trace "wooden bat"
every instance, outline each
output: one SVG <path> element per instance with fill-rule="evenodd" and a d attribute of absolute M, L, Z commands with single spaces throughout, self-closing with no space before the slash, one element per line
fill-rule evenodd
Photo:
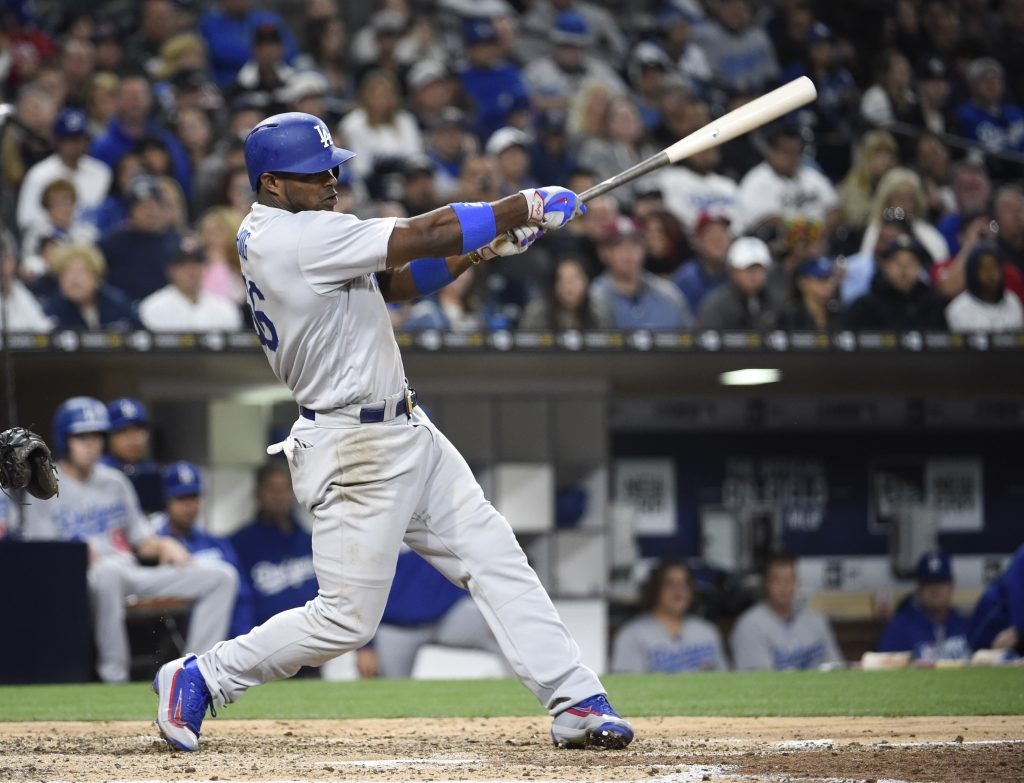
<path fill-rule="evenodd" d="M 773 121 L 792 111 L 813 101 L 817 95 L 813 82 L 807 76 L 802 76 L 726 114 L 645 160 L 581 193 L 580 198 L 585 202 L 647 174 L 724 143 Z"/>

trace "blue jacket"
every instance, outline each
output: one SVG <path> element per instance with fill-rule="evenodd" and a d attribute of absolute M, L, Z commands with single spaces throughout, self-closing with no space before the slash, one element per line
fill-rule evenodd
<path fill-rule="evenodd" d="M 406 550 L 399 555 L 395 576 L 381 622 L 402 626 L 413 626 L 433 622 L 439 619 L 458 601 L 469 594 L 451 582 L 414 551 Z"/>
<path fill-rule="evenodd" d="M 141 327 L 141 323 L 132 305 L 123 292 L 102 282 L 96 290 L 96 301 L 99 313 L 100 326 L 106 330 L 122 331 Z M 87 330 L 87 325 L 76 305 L 67 299 L 59 291 L 44 302 L 44 312 L 54 319 L 58 329 Z"/>
<path fill-rule="evenodd" d="M 252 595 L 252 625 L 260 625 L 277 613 L 303 605 L 317 595 L 318 585 L 313 571 L 311 535 L 293 521 L 293 529 L 288 533 L 282 533 L 274 523 L 261 520 L 258 516 L 252 523 L 229 538 L 238 558 L 241 579 L 247 583 Z"/>
<path fill-rule="evenodd" d="M 148 514 L 162 511 L 166 508 L 163 489 L 163 480 L 159 465 L 151 460 L 146 460 L 136 463 L 127 463 L 111 454 L 105 454 L 101 459 L 102 463 L 123 472 L 132 484 L 138 497 L 143 511 Z"/>
<path fill-rule="evenodd" d="M 716 277 L 708 276 L 697 258 L 693 258 L 680 266 L 672 275 L 672 280 L 682 292 L 686 298 L 692 312 L 696 313 L 703 298 L 728 278 L 725 272 Z"/>
<path fill-rule="evenodd" d="M 215 82 L 222 87 L 232 84 L 241 68 L 251 57 L 253 31 L 263 23 L 272 23 L 278 27 L 284 46 L 285 60 L 290 63 L 298 51 L 296 41 L 279 16 L 271 11 L 253 9 L 241 18 L 228 16 L 218 9 L 209 10 L 199 21 L 199 32 L 206 41 Z"/>
<path fill-rule="evenodd" d="M 986 149 L 993 152 L 1008 151 L 1024 152 L 1024 112 L 1019 108 L 1010 104 L 1001 105 L 997 114 L 993 114 L 969 101 L 962 105 L 956 112 L 955 116 L 964 137 L 978 142 Z"/>
<path fill-rule="evenodd" d="M 512 64 L 504 64 L 490 69 L 468 68 L 462 70 L 459 75 L 463 89 L 474 104 L 475 110 L 473 114 L 474 130 L 484 143 L 493 132 L 506 125 L 509 117 L 513 112 L 530 108 L 528 89 L 519 68 Z"/>
<path fill-rule="evenodd" d="M 969 639 L 974 649 L 988 649 L 997 633 L 1013 625 L 1019 634 L 1024 639 L 1024 544 L 1016 552 L 1008 567 L 985 591 L 977 604 L 970 620 Z"/>
<path fill-rule="evenodd" d="M 114 169 L 123 155 L 132 150 L 141 137 L 128 135 L 116 117 L 111 119 L 105 132 L 93 141 L 89 153 Z M 171 159 L 173 175 L 181 187 L 186 198 L 191 195 L 191 164 L 184 148 L 175 136 L 162 128 L 151 120 L 147 125 L 143 136 L 157 138 L 166 145 Z"/>
<path fill-rule="evenodd" d="M 99 247 L 103 253 L 108 265 L 107 281 L 125 293 L 131 301 L 137 302 L 168 284 L 165 266 L 178 251 L 180 240 L 178 233 L 173 229 L 160 233 L 143 232 L 127 226 L 115 230 L 100 240 Z"/>
<path fill-rule="evenodd" d="M 941 659 L 967 660 L 970 656 L 970 649 L 967 640 L 967 620 L 954 609 L 943 624 L 934 624 L 921 610 L 914 597 L 909 597 L 902 605 L 884 631 L 878 646 L 879 652 L 891 652 L 912 651 L 914 659 L 933 661 Z"/>

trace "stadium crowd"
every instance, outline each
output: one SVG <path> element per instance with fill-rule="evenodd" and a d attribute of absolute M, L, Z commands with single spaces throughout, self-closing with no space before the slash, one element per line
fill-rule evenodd
<path fill-rule="evenodd" d="M 321 115 L 356 158 L 341 170 L 339 209 L 365 217 L 419 214 L 454 200 L 490 200 L 547 181 L 583 191 L 785 80 L 807 74 L 818 87 L 819 100 L 776 124 L 592 200 L 588 214 L 519 257 L 480 265 L 433 297 L 392 309 L 395 328 L 468 330 L 518 328 L 1018 330 L 1024 327 L 1024 191 L 1017 182 L 1024 160 L 1024 0 L 900 0 L 864 11 L 861 3 L 730 0 L 474 0 L 394 0 L 373 4 L 286 0 L 257 4 L 248 0 L 109 0 L 90 4 L 5 0 L 0 21 L 0 93 L 16 110 L 3 125 L 0 206 L 8 230 L 0 243 L 1 301 L 13 331 L 65 329 L 237 330 L 250 318 L 233 236 L 253 199 L 244 168 L 243 143 L 247 131 L 270 113 L 293 110 Z"/>

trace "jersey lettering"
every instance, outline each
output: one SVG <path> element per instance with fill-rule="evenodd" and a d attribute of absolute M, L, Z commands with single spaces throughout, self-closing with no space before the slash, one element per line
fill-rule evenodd
<path fill-rule="evenodd" d="M 251 232 L 247 229 L 244 229 L 237 235 L 236 240 L 237 252 L 242 259 L 247 260 L 247 239 L 251 236 Z"/>
<path fill-rule="evenodd" d="M 265 302 L 265 296 L 254 282 L 246 280 L 249 302 L 249 306 L 260 342 L 271 352 L 275 352 L 279 345 L 278 333 L 274 324 L 267 314 L 257 307 L 257 300 Z"/>

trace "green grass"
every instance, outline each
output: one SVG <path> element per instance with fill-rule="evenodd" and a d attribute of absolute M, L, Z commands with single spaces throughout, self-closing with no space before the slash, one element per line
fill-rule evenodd
<path fill-rule="evenodd" d="M 603 679 L 618 710 L 628 716 L 682 715 L 702 716 L 963 715 L 1024 715 L 1024 669 L 962 669 L 958 670 L 908 670 L 892 672 L 804 672 L 629 676 L 609 676 Z M 242 700 L 221 712 L 222 717 L 244 719 L 285 719 L 543 715 L 528 690 L 512 680 L 434 681 L 363 681 L 330 683 L 311 678 L 275 683 L 252 689 Z M 144 683 L 121 686 L 90 685 L 0 686 L 0 721 L 51 720 L 149 720 L 152 716 L 156 699 Z"/>

